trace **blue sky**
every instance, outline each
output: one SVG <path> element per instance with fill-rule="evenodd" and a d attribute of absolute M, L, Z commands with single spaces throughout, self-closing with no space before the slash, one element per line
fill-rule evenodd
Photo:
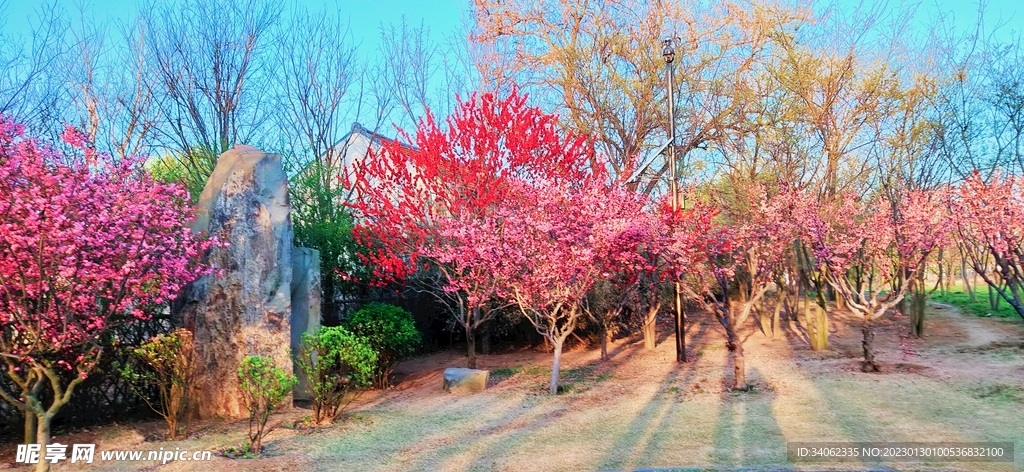
<path fill-rule="evenodd" d="M 313 9 L 336 8 L 349 19 L 353 40 L 360 45 L 364 54 L 373 55 L 379 44 L 379 29 L 381 24 L 387 25 L 399 23 L 403 15 L 410 26 L 417 26 L 422 22 L 429 28 L 435 41 L 442 42 L 445 38 L 459 33 L 464 18 L 469 15 L 470 0 L 329 0 L 298 0 L 298 3 Z M 56 0 L 57 5 L 71 18 L 77 18 L 81 5 L 85 5 L 87 14 L 97 20 L 114 22 L 129 20 L 137 8 L 136 0 Z M 926 0 L 918 3 L 918 28 L 923 30 L 925 23 L 939 13 L 952 14 L 958 30 L 970 29 L 977 19 L 977 2 L 957 0 Z M 0 0 L 0 17 L 4 20 L 0 33 L 9 38 L 28 35 L 34 11 L 42 4 L 48 4 L 55 0 Z M 986 21 L 993 26 L 1001 21 L 1006 24 L 997 32 L 999 38 L 1008 38 L 1013 31 L 1020 33 L 1024 28 L 1024 0 L 987 0 Z M 861 0 L 839 0 L 843 8 L 854 8 Z M 900 5 L 899 0 L 862 0 L 869 4 L 883 2 L 892 5 Z M 284 0 L 282 4 L 291 4 L 291 0 Z"/>
<path fill-rule="evenodd" d="M 370 50 L 375 50 L 379 42 L 379 28 L 382 23 L 386 25 L 399 23 L 404 15 L 409 26 L 418 26 L 421 21 L 430 29 L 435 40 L 442 41 L 445 36 L 449 36 L 459 28 L 469 6 L 468 0 L 380 0 L 364 1 L 343 0 L 333 1 L 299 0 L 298 3 L 317 11 L 325 7 L 336 8 L 349 19 L 354 41 Z M 126 21 L 134 15 L 138 3 L 134 0 L 57 0 L 57 4 L 69 18 L 77 18 L 80 10 L 79 6 L 85 4 L 87 15 L 102 21 Z M 3 21 L 2 34 L 9 37 L 26 36 L 35 10 L 42 4 L 50 4 L 54 0 L 0 0 Z M 290 5 L 292 0 L 283 0 L 281 4 Z"/>
<path fill-rule="evenodd" d="M 927 0 L 920 3 L 918 9 L 918 27 L 925 28 L 928 21 L 939 14 L 949 15 L 953 20 L 957 29 L 962 31 L 972 29 L 977 22 L 979 6 L 977 1 L 965 0 Z M 999 25 L 995 37 L 1005 40 L 1009 39 L 1013 33 L 1020 34 L 1024 28 L 1024 0 L 987 0 L 984 12 L 985 24 L 991 27 Z M 858 2 L 851 0 L 842 1 L 854 5 Z M 899 2 L 888 2 L 893 5 Z"/>
<path fill-rule="evenodd" d="M 357 42 L 374 49 L 379 41 L 378 32 L 381 23 L 387 24 L 398 23 L 404 14 L 410 25 L 426 24 L 439 41 L 443 35 L 450 35 L 458 29 L 469 8 L 469 0 L 339 0 L 335 1 L 299 0 L 301 4 L 317 9 L 327 6 L 335 6 L 350 19 L 353 37 Z M 98 19 L 127 20 L 135 11 L 137 2 L 133 0 L 57 0 L 57 4 L 71 16 L 77 16 L 79 5 L 86 4 L 88 13 Z M 4 18 L 3 33 L 8 36 L 28 33 L 28 19 L 34 10 L 46 0 L 0 0 L 3 5 Z M 923 18 L 932 16 L 938 12 L 953 13 L 958 26 L 965 28 L 974 23 L 978 4 L 972 1 L 927 0 L 920 3 L 919 11 Z M 993 22 L 1000 18 L 1008 22 L 1002 31 L 1007 34 L 1011 29 L 1024 30 L 1024 0 L 988 0 L 987 18 Z M 841 0 L 842 4 L 852 7 L 858 4 L 860 0 Z M 897 5 L 899 1 L 888 1 L 889 5 Z M 865 0 L 869 3 L 883 0 Z"/>
<path fill-rule="evenodd" d="M 471 0 L 278 0 L 284 5 L 301 4 L 315 11 L 325 7 L 338 10 L 349 22 L 352 40 L 360 46 L 358 52 L 361 60 L 377 60 L 381 25 L 398 24 L 404 16 L 408 25 L 414 27 L 423 24 L 429 28 L 434 43 L 444 43 L 447 38 L 460 39 L 463 23 L 470 15 Z M 30 25 L 37 22 L 35 12 L 41 5 L 55 2 L 67 19 L 76 20 L 83 5 L 87 16 L 99 23 L 116 23 L 130 20 L 138 7 L 139 0 L 0 0 L 0 35 L 7 39 L 26 38 L 30 30 Z M 977 18 L 978 4 L 971 0 L 924 0 L 918 3 L 916 29 L 918 33 L 926 32 L 928 22 L 940 13 L 951 15 L 959 31 L 972 30 Z M 1018 34 L 1024 29 L 1024 0 L 987 0 L 986 21 L 989 26 L 1004 23 L 995 36 L 999 39 L 1008 39 L 1014 31 Z M 913 5 L 912 0 L 838 0 L 842 9 L 854 9 L 862 1 L 870 5 L 880 3 L 894 7 L 901 5 L 901 1 Z M 432 81 L 440 81 L 443 74 L 437 74 Z M 110 34 L 116 34 L 116 29 L 110 28 Z"/>

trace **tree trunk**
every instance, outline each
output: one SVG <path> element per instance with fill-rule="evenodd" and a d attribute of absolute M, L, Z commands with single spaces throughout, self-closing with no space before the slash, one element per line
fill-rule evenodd
<path fill-rule="evenodd" d="M 829 323 L 828 321 L 827 312 L 824 308 L 818 307 L 814 307 L 816 308 L 818 332 L 818 341 L 819 349 L 823 350 L 828 348 Z"/>
<path fill-rule="evenodd" d="M 560 361 L 563 343 L 563 339 L 556 338 L 552 340 L 554 344 L 554 357 L 549 388 L 550 393 L 554 395 L 558 393 L 558 384 L 560 365 Z"/>
<path fill-rule="evenodd" d="M 26 412 L 25 415 L 24 435 L 24 444 L 31 444 L 35 441 L 37 433 L 37 428 L 36 415 L 30 412 Z"/>
<path fill-rule="evenodd" d="M 953 265 L 953 259 L 947 259 L 946 270 L 947 275 L 944 280 L 945 280 L 945 286 L 944 293 L 947 294 L 951 293 L 952 284 L 955 280 L 955 271 Z"/>
<path fill-rule="evenodd" d="M 650 307 L 645 319 L 645 323 L 642 329 L 643 340 L 645 349 L 654 349 L 656 346 L 656 320 L 658 309 L 658 307 Z"/>
<path fill-rule="evenodd" d="M 944 283 L 946 278 L 945 273 L 945 266 L 943 256 L 943 248 L 940 247 L 937 254 L 938 276 L 936 286 L 940 291 L 940 294 L 945 295 L 945 287 Z"/>
<path fill-rule="evenodd" d="M 745 392 L 748 388 L 745 377 L 745 362 L 744 351 L 742 343 L 737 340 L 733 342 L 734 347 L 733 351 L 734 363 L 734 381 L 733 390 L 737 391 L 741 390 Z"/>
<path fill-rule="evenodd" d="M 829 329 L 828 325 L 827 312 L 816 303 L 812 303 L 810 299 L 805 299 L 805 315 L 807 327 L 807 333 L 811 343 L 811 347 L 814 351 L 827 349 Z"/>
<path fill-rule="evenodd" d="M 477 369 L 477 363 L 474 331 L 471 323 L 467 323 L 466 327 L 467 349 L 467 367 L 471 369 Z"/>
<path fill-rule="evenodd" d="M 961 253 L 961 274 L 964 284 L 965 291 L 968 293 L 970 302 L 974 303 L 976 300 L 975 294 L 968 279 L 966 263 L 965 259 Z"/>
<path fill-rule="evenodd" d="M 898 293 L 903 284 L 910 283 L 907 279 L 906 281 L 902 270 L 901 269 L 898 276 L 893 282 L 892 293 Z M 898 312 L 903 315 L 907 315 L 910 310 L 907 309 L 908 300 L 905 296 L 904 298 L 900 300 L 896 306 Z M 911 286 L 911 290 L 913 289 Z"/>
<path fill-rule="evenodd" d="M 864 323 L 862 330 L 863 334 L 863 339 L 862 344 L 864 356 L 864 360 L 862 363 L 862 372 L 879 372 L 879 367 L 875 361 L 875 355 L 873 346 L 874 336 L 872 320 L 869 316 L 865 316 Z"/>
<path fill-rule="evenodd" d="M 49 461 L 44 460 L 43 455 L 46 451 L 46 445 L 49 444 L 50 434 L 50 424 L 51 418 L 49 414 L 45 413 L 37 414 L 37 430 L 35 443 L 40 444 L 42 449 L 40 453 L 39 463 L 38 461 L 35 468 L 36 472 L 45 472 L 49 470 Z"/>
<path fill-rule="evenodd" d="M 683 300 L 679 282 L 674 282 L 675 320 L 675 332 L 677 359 L 678 364 L 687 362 L 685 334 L 685 317 Z"/>
<path fill-rule="evenodd" d="M 776 304 L 772 321 L 772 340 L 777 340 L 780 329 L 780 313 L 785 299 L 780 299 Z"/>
<path fill-rule="evenodd" d="M 927 292 L 922 276 L 914 281 L 909 293 L 910 299 L 911 330 L 913 335 L 918 338 L 923 337 L 923 332 L 925 311 L 925 307 L 927 296 Z"/>
<path fill-rule="evenodd" d="M 810 341 L 812 350 L 819 350 L 817 331 L 817 317 L 812 315 L 812 304 L 809 298 L 805 297 L 803 309 L 807 334 Z"/>
<path fill-rule="evenodd" d="M 919 338 L 923 337 L 923 333 L 925 317 L 925 311 L 927 294 L 923 292 L 914 295 L 913 309 L 915 314 L 913 331 L 915 336 Z"/>
<path fill-rule="evenodd" d="M 611 334 L 609 330 L 606 325 L 602 325 L 600 334 L 601 338 L 601 359 L 605 361 L 608 357 L 608 345 L 610 341 Z"/>
<path fill-rule="evenodd" d="M 991 311 L 998 311 L 998 304 L 999 298 L 992 286 L 988 284 L 988 291 L 990 307 Z"/>
<path fill-rule="evenodd" d="M 766 324 L 770 324 L 772 320 L 767 319 L 766 313 L 764 309 L 764 295 L 762 294 L 755 305 L 755 309 L 757 313 L 757 317 L 759 321 L 759 326 L 763 334 L 767 335 L 764 327 Z M 771 329 L 770 325 L 768 329 Z"/>
<path fill-rule="evenodd" d="M 485 355 L 491 354 L 491 343 L 492 329 L 489 321 L 484 324 L 481 335 L 481 353 Z"/>
<path fill-rule="evenodd" d="M 644 349 L 654 349 L 656 343 L 655 334 L 654 323 L 649 323 L 644 326 L 642 330 L 644 345 Z"/>

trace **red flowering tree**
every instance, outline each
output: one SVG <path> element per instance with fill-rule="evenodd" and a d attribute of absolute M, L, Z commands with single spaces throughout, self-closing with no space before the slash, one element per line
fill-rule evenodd
<path fill-rule="evenodd" d="M 903 191 L 898 202 L 883 198 L 873 202 L 859 199 L 849 194 L 840 196 L 836 204 L 830 205 L 820 204 L 801 214 L 803 235 L 811 249 L 816 267 L 823 270 L 826 279 L 852 312 L 862 317 L 863 347 L 864 358 L 861 369 L 866 372 L 876 372 L 880 369 L 875 361 L 873 323 L 902 300 L 910 289 L 910 284 L 901 284 L 893 289 L 893 280 L 902 273 L 914 276 L 924 268 L 925 261 L 939 246 L 949 232 L 949 220 L 943 210 L 943 201 L 936 193 L 922 191 Z M 810 199 L 803 199 L 806 205 L 811 206 Z"/>
<path fill-rule="evenodd" d="M 982 179 L 980 173 L 976 172 L 951 192 L 950 212 L 955 215 L 955 232 L 963 243 L 966 257 L 973 269 L 1002 298 L 1008 302 L 1020 316 L 1024 318 L 1024 231 L 1024 184 L 1019 177 L 1010 176 L 1003 178 L 996 174 L 988 183 Z"/>
<path fill-rule="evenodd" d="M 85 155 L 68 156 L 23 135 L 23 127 L 0 120 L 0 354 L 8 377 L 21 391 L 0 390 L 0 397 L 37 420 L 36 442 L 47 444 L 51 419 L 67 403 L 103 353 L 97 341 L 117 325 L 148 318 L 155 309 L 166 305 L 182 285 L 207 271 L 195 261 L 209 243 L 199 240 L 186 226 L 191 217 L 185 188 L 153 182 L 143 171 L 139 160 L 125 159 L 113 165 L 84 147 L 85 138 L 70 127 L 63 138 Z"/>
<path fill-rule="evenodd" d="M 412 279 L 427 280 L 435 293 L 455 296 L 450 303 L 457 322 L 465 331 L 468 343 L 468 365 L 475 368 L 475 332 L 489 317 L 487 289 L 476 290 L 461 282 L 463 268 L 454 267 L 437 259 L 453 248 L 445 247 L 453 239 L 442 236 L 441 219 L 455 217 L 469 225 L 490 215 L 498 205 L 519 197 L 510 189 L 512 179 L 538 179 L 554 183 L 581 182 L 595 164 L 593 148 L 587 140 L 565 135 L 558 126 L 557 118 L 527 104 L 527 97 L 514 90 L 505 98 L 489 93 L 474 95 L 467 101 L 460 102 L 455 112 L 441 124 L 430 113 L 418 126 L 414 137 L 400 131 L 401 140 L 384 142 L 383 149 L 357 165 L 353 173 L 356 201 L 351 204 L 357 223 L 354 232 L 358 242 L 368 247 L 363 262 L 372 267 L 372 283 L 380 285 L 408 282 Z M 435 278 L 424 276 L 432 273 L 440 276 Z"/>

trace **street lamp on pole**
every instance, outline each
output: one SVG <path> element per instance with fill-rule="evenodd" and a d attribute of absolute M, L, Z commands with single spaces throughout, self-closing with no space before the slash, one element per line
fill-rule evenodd
<path fill-rule="evenodd" d="M 672 38 L 668 38 L 664 40 L 662 53 L 666 63 L 667 75 L 668 103 L 669 119 L 668 134 L 669 144 L 668 149 L 669 153 L 670 179 L 670 191 L 672 195 L 672 208 L 674 211 L 678 209 L 678 195 L 676 170 L 675 141 L 674 93 L 674 70 L 672 64 L 674 60 L 675 52 Z"/>
<path fill-rule="evenodd" d="M 679 209 L 679 199 L 675 142 L 674 90 L 674 78 L 673 63 L 675 56 L 673 38 L 666 38 L 663 42 L 662 54 L 665 60 L 667 72 L 668 106 L 669 115 L 668 132 L 669 145 L 668 143 L 670 175 L 670 188 L 672 203 L 671 207 L 674 213 Z M 674 321 L 677 362 L 686 362 L 685 341 L 685 317 L 683 311 L 680 283 L 677 279 L 674 283 L 675 313 Z"/>

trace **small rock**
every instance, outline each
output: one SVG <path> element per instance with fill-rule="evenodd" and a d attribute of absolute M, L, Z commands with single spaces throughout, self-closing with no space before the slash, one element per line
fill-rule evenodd
<path fill-rule="evenodd" d="M 473 393 L 483 391 L 486 387 L 487 382 L 489 375 L 489 371 L 464 368 L 445 368 L 443 375 L 443 390 L 450 393 Z"/>

